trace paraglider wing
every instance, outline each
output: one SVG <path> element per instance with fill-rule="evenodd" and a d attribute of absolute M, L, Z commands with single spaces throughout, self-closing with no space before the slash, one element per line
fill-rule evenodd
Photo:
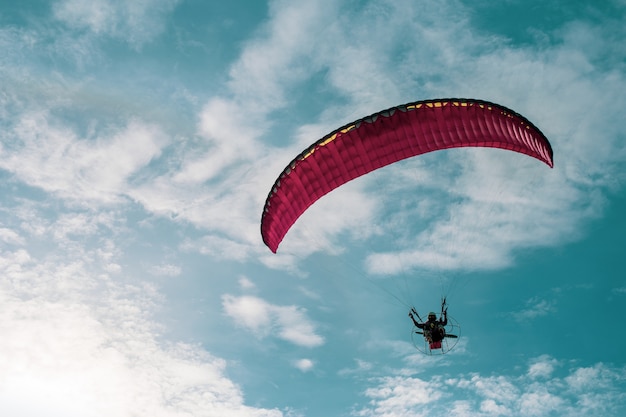
<path fill-rule="evenodd" d="M 261 232 L 264 243 L 275 253 L 280 243 L 290 228 L 306 209 L 325 194 L 353 179 L 382 167 L 407 158 L 433 151 L 459 147 L 488 147 L 505 149 L 529 155 L 553 167 L 553 155 L 551 146 L 546 137 L 530 121 L 513 111 L 497 104 L 473 99 L 439 99 L 409 103 L 382 111 L 339 128 L 316 142 L 291 161 L 279 176 L 269 193 L 264 206 L 261 223 Z"/>

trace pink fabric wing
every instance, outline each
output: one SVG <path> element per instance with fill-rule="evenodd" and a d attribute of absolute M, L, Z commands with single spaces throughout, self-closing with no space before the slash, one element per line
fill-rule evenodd
<path fill-rule="evenodd" d="M 474 99 L 440 99 L 410 103 L 380 112 L 340 128 L 316 142 L 295 158 L 278 177 L 267 198 L 262 216 L 261 227 L 262 238 L 271 251 L 275 252 L 289 229 L 307 208 L 324 195 L 353 179 L 400 160 L 433 151 L 459 147 L 488 147 L 505 149 L 529 155 L 553 167 L 553 155 L 551 145 L 543 133 L 524 117 L 500 105 Z"/>

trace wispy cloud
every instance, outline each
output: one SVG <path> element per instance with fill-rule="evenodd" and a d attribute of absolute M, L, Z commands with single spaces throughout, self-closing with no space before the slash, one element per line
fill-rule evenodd
<path fill-rule="evenodd" d="M 155 275 L 160 276 L 168 276 L 172 277 L 179 276 L 182 272 L 182 268 L 178 265 L 166 263 L 162 263 L 164 264 L 155 265 L 149 268 L 149 272 Z"/>
<path fill-rule="evenodd" d="M 244 276 L 241 276 L 238 281 L 241 289 L 244 290 L 252 290 L 256 288 L 256 287 L 255 283 L 248 278 Z"/>
<path fill-rule="evenodd" d="M 108 36 L 125 41 L 134 47 L 140 47 L 145 43 L 150 41 L 165 29 L 165 18 L 181 0 L 141 0 L 130 2 L 119 0 L 96 0 L 92 1 L 78 0 L 58 0 L 53 4 L 54 17 L 72 28 L 88 30 L 96 35 Z"/>
<path fill-rule="evenodd" d="M 311 347 L 316 347 L 324 344 L 324 338 L 316 333 L 314 324 L 307 318 L 305 310 L 296 306 L 284 306 L 274 305 L 256 296 L 243 296 L 237 297 L 230 295 L 223 295 L 222 300 L 225 313 L 234 320 L 236 324 L 250 330 L 257 336 L 261 338 L 271 336 L 279 338 L 300 346 Z"/>
<path fill-rule="evenodd" d="M 626 286 L 622 287 L 620 287 L 612 289 L 612 292 L 615 294 L 622 295 L 626 295 Z"/>
<path fill-rule="evenodd" d="M 526 301 L 525 308 L 519 311 L 513 312 L 512 315 L 516 320 L 522 322 L 531 320 L 551 314 L 556 311 L 556 304 L 555 300 L 550 300 L 538 297 L 534 297 Z"/>
<path fill-rule="evenodd" d="M 338 373 L 339 376 L 346 376 L 364 374 L 368 372 L 373 368 L 373 364 L 369 362 L 359 359 L 355 359 L 355 366 L 351 368 L 344 368 L 339 370 Z"/>
<path fill-rule="evenodd" d="M 91 138 L 81 138 L 62 122 L 45 112 L 23 114 L 10 133 L 4 133 L 5 140 L 0 148 L 0 168 L 11 172 L 26 184 L 37 187 L 71 202 L 77 202 L 105 204 L 119 202 L 128 186 L 129 177 L 159 155 L 166 140 L 158 128 L 139 122 L 132 122 L 110 135 Z"/>
<path fill-rule="evenodd" d="M 18 232 L 8 228 L 2 227 L 0 230 L 0 240 L 6 243 L 20 245 L 24 244 L 24 239 L 20 236 Z"/>
<path fill-rule="evenodd" d="M 0 252 L 0 328 L 4 336 L 0 342 L 1 367 L 4 382 L 0 391 L 0 412 L 4 415 L 28 415 L 49 414 L 70 416 L 143 415 L 222 415 L 281 416 L 281 411 L 244 406 L 241 389 L 225 376 L 226 362 L 212 356 L 197 346 L 180 343 L 167 344 L 159 340 L 159 325 L 151 318 L 160 295 L 147 284 L 121 284 L 109 279 L 86 257 L 76 254 L 78 260 L 64 262 L 52 256 L 44 258 L 33 257 L 23 250 L 12 252 Z"/>

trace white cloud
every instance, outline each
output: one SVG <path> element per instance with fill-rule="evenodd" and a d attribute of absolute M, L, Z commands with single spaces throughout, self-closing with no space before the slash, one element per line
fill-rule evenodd
<path fill-rule="evenodd" d="M 320 28 L 328 29 L 327 25 L 332 16 L 336 16 L 337 2 L 326 0 L 312 2 L 308 1 L 294 2 L 279 0 L 270 2 L 270 17 L 267 23 L 259 29 L 257 37 L 248 41 L 238 60 L 231 66 L 229 86 L 236 102 L 243 114 L 265 116 L 275 110 L 287 105 L 288 101 L 287 95 L 293 85 L 304 80 L 319 68 L 318 60 L 326 58 L 322 56 L 316 56 L 316 48 L 319 44 L 318 38 L 325 33 Z M 257 122 L 256 117 L 252 118 Z"/>
<path fill-rule="evenodd" d="M 240 286 L 243 290 L 251 290 L 256 288 L 256 285 L 251 280 L 246 277 L 242 277 L 244 276 L 240 277 L 238 281 Z"/>
<path fill-rule="evenodd" d="M 526 301 L 526 307 L 522 310 L 512 313 L 513 317 L 518 321 L 527 321 L 535 319 L 539 317 L 545 316 L 555 312 L 556 310 L 555 304 L 555 300 L 542 299 L 538 297 L 534 297 Z"/>
<path fill-rule="evenodd" d="M 294 366 L 298 369 L 303 372 L 308 372 L 312 370 L 314 368 L 315 364 L 311 359 L 310 359 L 305 358 L 294 361 Z"/>
<path fill-rule="evenodd" d="M 87 204 L 95 202 L 104 204 L 118 202 L 127 188 L 130 177 L 160 154 L 161 148 L 165 143 L 164 135 L 155 127 L 132 121 L 125 127 L 109 136 L 86 139 L 77 137 L 76 133 L 44 112 L 23 115 L 11 133 L 11 139 L 0 147 L 0 168 L 7 170 L 26 183 L 72 201 Z"/>
<path fill-rule="evenodd" d="M 75 416 L 85 417 L 146 415 L 163 416 L 251 416 L 280 417 L 280 410 L 246 407 L 240 388 L 225 376 L 226 366 L 224 361 L 210 355 L 199 347 L 182 343 L 167 343 L 159 340 L 159 325 L 151 319 L 159 294 L 148 285 L 119 284 L 109 279 L 78 252 L 75 256 L 84 260 L 65 263 L 54 255 L 42 259 L 34 258 L 24 250 L 0 253 L 0 332 L 4 335 L 0 340 L 0 414 L 16 416 L 26 415 Z"/>
<path fill-rule="evenodd" d="M 236 324 L 248 329 L 260 338 L 271 336 L 279 338 L 300 346 L 309 347 L 316 347 L 324 344 L 324 338 L 316 333 L 314 324 L 307 318 L 305 309 L 294 306 L 280 306 L 271 304 L 260 298 L 253 296 L 245 296 L 237 297 L 230 295 L 223 295 L 222 300 L 225 313 L 234 320 Z"/>
<path fill-rule="evenodd" d="M 409 376 L 403 377 L 371 379 L 374 386 L 363 392 L 370 401 L 368 406 L 354 412 L 358 416 L 391 415 L 395 416 L 424 415 L 435 417 L 452 415 L 462 417 L 500 415 L 546 416 L 554 414 L 581 417 L 591 415 L 621 415 L 626 408 L 626 398 L 623 394 L 626 372 L 625 368 L 612 368 L 599 364 L 589 367 L 567 369 L 567 375 L 555 375 L 552 369 L 539 369 L 537 364 L 550 365 L 555 362 L 552 357 L 542 356 L 530 361 L 531 365 L 527 374 L 486 376 L 480 374 L 462 375 L 442 381 L 440 376 L 435 376 L 428 380 Z"/>
<path fill-rule="evenodd" d="M 591 367 L 579 368 L 570 374 L 565 380 L 571 389 L 578 392 L 590 389 L 609 389 L 613 379 L 623 376 L 623 372 L 617 373 L 602 364 L 598 364 Z"/>
<path fill-rule="evenodd" d="M 356 366 L 352 368 L 344 368 L 339 370 L 338 373 L 339 376 L 349 376 L 349 375 L 365 373 L 369 371 L 373 368 L 373 364 L 369 362 L 359 359 L 355 359 Z"/>
<path fill-rule="evenodd" d="M 551 413 L 556 412 L 562 408 L 565 401 L 557 396 L 556 396 L 544 391 L 543 386 L 541 391 L 526 392 L 521 397 L 519 401 L 519 407 L 521 415 L 530 416 L 542 416 Z"/>
<path fill-rule="evenodd" d="M 155 265 L 149 268 L 150 273 L 159 276 L 167 276 L 174 277 L 179 276 L 182 272 L 182 268 L 178 265 L 171 264 L 167 263 L 162 263 L 164 264 Z"/>
<path fill-rule="evenodd" d="M 32 415 L 31 412 L 44 411 L 46 415 L 82 416 L 179 415 L 254 415 L 277 416 L 282 415 L 277 411 L 246 408 L 239 388 L 223 376 L 224 362 L 209 356 L 193 346 L 177 345 L 166 348 L 158 345 L 152 335 L 141 332 L 133 336 L 127 324 L 116 330 L 101 322 L 87 306 L 34 302 L 29 305 L 9 303 L 8 307 L 20 309 L 20 317 L 3 317 L 2 329 L 7 338 L 0 346 L 2 356 L 12 358 L 3 364 L 2 380 L 0 384 L 0 409 L 4 415 Z M 37 402 L 32 402 L 33 397 L 39 398 Z"/>
<path fill-rule="evenodd" d="M 533 379 L 540 378 L 549 378 L 552 374 L 557 364 L 556 360 L 546 355 L 537 358 L 534 362 L 530 364 L 528 371 L 528 376 Z"/>
<path fill-rule="evenodd" d="M 438 401 L 442 395 L 438 390 L 440 386 L 439 382 L 432 381 L 428 382 L 417 378 L 393 377 L 379 378 L 379 385 L 374 388 L 370 388 L 365 391 L 365 395 L 371 400 L 372 407 L 359 411 L 357 415 L 365 417 L 370 416 L 388 415 L 391 416 L 406 416 L 410 415 L 423 416 L 428 415 L 429 408 L 425 405 Z"/>
<path fill-rule="evenodd" d="M 174 175 L 173 180 L 178 183 L 201 183 L 214 178 L 228 169 L 232 169 L 233 165 L 242 164 L 254 160 L 260 152 L 254 139 L 263 131 L 250 120 L 250 115 L 233 103 L 220 98 L 216 98 L 206 104 L 200 115 L 199 132 L 206 140 L 208 150 L 200 155 L 186 161 L 181 170 Z"/>
<path fill-rule="evenodd" d="M 519 397 L 519 392 L 517 387 L 512 383 L 508 381 L 506 377 L 482 377 L 478 375 L 474 375 L 469 382 L 470 386 L 478 392 L 482 396 L 500 402 L 510 402 Z"/>
<path fill-rule="evenodd" d="M 11 229 L 3 227 L 0 227 L 0 240 L 6 243 L 10 244 L 19 245 L 23 245 L 24 239 L 15 231 Z"/>
<path fill-rule="evenodd" d="M 504 406 L 499 404 L 493 400 L 489 399 L 481 402 L 480 407 L 480 411 L 488 415 L 501 416 L 511 415 L 511 411 Z"/>
<path fill-rule="evenodd" d="M 362 190 L 367 183 L 361 182 L 353 182 L 343 186 L 340 192 L 331 193 L 325 196 L 308 209 L 293 226 L 281 244 L 278 254 L 280 256 L 282 252 L 295 255 L 300 258 L 317 251 L 323 251 L 337 255 L 343 252 L 345 246 L 337 236 L 339 235 L 362 238 L 369 237 L 379 232 L 378 227 L 370 222 L 374 213 L 381 210 L 381 203 L 365 194 Z"/>
<path fill-rule="evenodd" d="M 130 2 L 122 0 L 57 0 L 54 4 L 53 10 L 55 18 L 74 28 L 86 29 L 98 35 L 105 35 L 124 40 L 135 47 L 139 47 L 148 42 L 161 33 L 165 26 L 164 18 L 172 11 L 180 0 L 137 0 Z"/>
<path fill-rule="evenodd" d="M 221 259 L 229 260 L 242 261 L 246 260 L 248 258 L 250 251 L 250 246 L 232 239 L 220 237 L 215 235 L 208 235 L 194 241 L 190 240 L 186 240 L 181 246 L 181 249 L 188 251 L 196 251 L 202 254 Z"/>

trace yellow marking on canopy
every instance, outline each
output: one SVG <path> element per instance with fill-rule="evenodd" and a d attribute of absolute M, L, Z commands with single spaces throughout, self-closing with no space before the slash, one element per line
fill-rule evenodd
<path fill-rule="evenodd" d="M 356 127 L 356 125 L 352 124 L 341 130 L 331 135 L 327 138 L 311 147 L 309 151 L 303 154 L 300 160 L 303 160 L 312 155 L 319 147 L 324 146 L 333 141 L 339 136 L 348 132 Z"/>

